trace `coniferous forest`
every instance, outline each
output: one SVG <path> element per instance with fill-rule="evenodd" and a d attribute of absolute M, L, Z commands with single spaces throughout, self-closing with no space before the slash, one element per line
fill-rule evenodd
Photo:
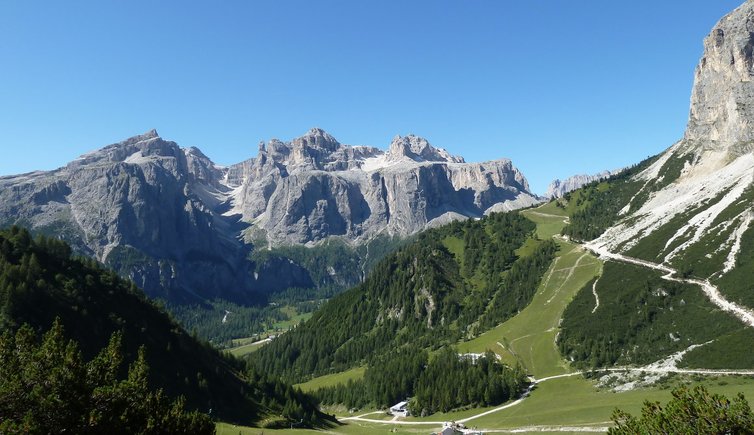
<path fill-rule="evenodd" d="M 111 395 L 125 390 L 138 392 L 149 406 L 170 410 L 179 421 L 191 420 L 203 424 L 197 414 L 182 414 L 184 408 L 224 420 L 253 424 L 287 425 L 288 420 L 316 425 L 323 419 L 313 399 L 276 380 L 247 367 L 243 362 L 225 356 L 211 346 L 187 334 L 164 310 L 148 300 L 134 284 L 99 266 L 94 260 L 74 257 L 68 245 L 60 241 L 40 236 L 35 239 L 24 229 L 15 227 L 0 232 L 0 323 L 4 335 L 0 366 L 18 368 L 17 376 L 9 372 L 0 377 L 0 403 L 13 403 L 14 407 L 1 409 L 0 420 L 22 425 L 25 421 L 16 404 L 39 403 L 40 418 L 55 409 L 54 402 L 72 402 L 77 408 L 70 411 L 65 421 L 76 423 L 94 403 L 77 403 L 81 397 L 109 389 Z M 24 371 L 43 351 L 58 355 L 45 361 L 45 374 Z M 52 390 L 23 389 L 22 385 L 39 382 L 42 376 L 51 376 Z M 151 410 L 141 414 L 127 415 L 122 418 L 152 421 Z M 103 351 L 118 365 L 101 368 Z M 63 374 L 68 370 L 88 373 L 68 380 Z M 116 401 L 113 406 L 126 406 Z"/>
<path fill-rule="evenodd" d="M 39 343 L 35 332 L 27 323 L 14 334 L 6 330 L 0 337 L 0 424 L 0 433 L 16 433 L 139 434 L 211 434 L 215 432 L 214 423 L 206 413 L 184 411 L 186 401 L 182 397 L 171 401 L 161 390 L 151 390 L 148 383 L 149 369 L 143 348 L 139 352 L 137 359 L 128 368 L 127 374 L 123 374 L 122 334 L 114 332 L 108 345 L 89 361 L 84 361 L 76 341 L 65 339 L 62 324 L 57 320 Z"/>
<path fill-rule="evenodd" d="M 557 249 L 554 242 L 535 239 L 534 223 L 516 213 L 492 214 L 478 221 L 457 222 L 420 234 L 416 240 L 380 262 L 364 283 L 332 299 L 299 327 L 275 340 L 251 356 L 251 361 L 260 371 L 280 376 L 291 382 L 302 382 L 314 376 L 336 372 L 362 365 L 368 365 L 364 380 L 318 392 L 317 396 L 324 403 L 343 403 L 356 408 L 371 403 L 378 406 L 386 406 L 415 393 L 418 401 L 413 406 L 426 413 L 474 404 L 488 404 L 513 397 L 520 391 L 523 382 L 497 363 L 475 365 L 462 361 L 451 361 L 445 353 L 429 358 L 426 353 L 450 346 L 459 340 L 471 338 L 511 317 L 530 302 Z M 450 396 L 440 398 L 437 394 L 449 387 L 449 377 L 421 375 L 427 373 L 453 373 L 468 381 L 456 396 L 453 388 L 448 389 Z M 505 379 L 488 390 L 477 388 L 471 382 L 488 377 Z M 438 363 L 444 368 L 440 372 L 431 371 Z"/>
<path fill-rule="evenodd" d="M 481 355 L 459 355 L 451 348 L 445 348 L 430 357 L 426 351 L 409 349 L 391 353 L 375 361 L 366 371 L 363 379 L 320 389 L 314 393 L 323 405 L 342 404 L 352 408 L 370 406 L 385 408 L 411 397 L 409 408 L 412 414 L 423 416 L 469 406 L 494 406 L 520 395 L 528 383 L 523 370 L 519 367 L 510 368 L 500 363 L 492 352 Z"/>

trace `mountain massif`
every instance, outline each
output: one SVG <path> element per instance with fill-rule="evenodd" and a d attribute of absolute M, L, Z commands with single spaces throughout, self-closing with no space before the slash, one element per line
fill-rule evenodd
<path fill-rule="evenodd" d="M 314 129 L 290 142 L 275 140 L 260 145 L 257 157 L 228 167 L 220 167 L 195 148 L 181 149 L 176 143 L 164 140 L 154 130 L 84 155 L 58 170 L 0 177 L 0 225 L 16 224 L 69 241 L 77 252 L 93 257 L 137 282 L 149 295 L 176 301 L 220 298 L 242 302 L 257 300 L 259 294 L 289 287 L 312 285 L 308 270 L 292 261 L 254 264 L 247 259 L 253 248 L 316 244 L 337 237 L 349 244 L 365 242 L 379 235 L 406 236 L 426 228 L 462 218 L 479 217 L 490 212 L 524 207 L 537 202 L 522 174 L 507 159 L 473 164 L 430 145 L 425 139 L 411 135 L 394 139 L 387 152 L 372 147 L 343 145 L 321 129 Z"/>
<path fill-rule="evenodd" d="M 687 268 L 689 272 L 706 279 L 725 281 L 747 262 L 752 251 L 748 248 L 754 235 L 751 224 L 754 204 L 754 108 L 754 54 L 754 36 L 749 29 L 754 28 L 754 4 L 748 1 L 719 22 L 704 43 L 704 54 L 696 70 L 688 126 L 683 139 L 655 158 L 645 163 L 643 169 L 625 181 L 621 193 L 612 192 L 609 206 L 603 200 L 576 216 L 573 235 L 587 240 L 598 236 L 590 243 L 595 249 L 628 254 L 670 266 Z M 601 213 L 606 217 L 604 233 L 596 221 Z M 596 231 L 590 235 L 590 223 Z"/>

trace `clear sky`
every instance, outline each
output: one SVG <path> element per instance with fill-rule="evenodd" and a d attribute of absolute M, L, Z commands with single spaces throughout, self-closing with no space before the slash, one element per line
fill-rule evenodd
<path fill-rule="evenodd" d="M 526 174 L 535 192 L 542 193 L 551 179 L 625 166 L 659 152 L 681 138 L 686 122 L 694 68 L 702 53 L 702 40 L 717 20 L 743 0 L 527 1 L 498 0 L 248 1 L 68 1 L 0 0 L 0 175 L 56 168 L 86 152 L 156 127 L 161 137 L 201 149 L 218 164 L 231 164 L 256 155 L 257 142 L 275 137 L 287 141 L 318 125 L 345 143 L 387 147 L 393 135 L 414 133 L 472 162 L 507 157 Z"/>

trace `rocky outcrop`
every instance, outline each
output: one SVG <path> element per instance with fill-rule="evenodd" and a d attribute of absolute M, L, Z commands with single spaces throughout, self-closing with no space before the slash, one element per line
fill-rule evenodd
<path fill-rule="evenodd" d="M 272 140 L 266 145 L 260 145 L 258 157 L 228 168 L 226 182 L 234 191 L 231 213 L 239 213 L 251 226 L 247 234 L 250 240 L 264 239 L 273 245 L 317 242 L 332 236 L 338 236 L 357 241 L 380 234 L 407 235 L 419 231 L 436 222 L 461 217 L 480 217 L 496 206 L 508 204 L 511 208 L 531 205 L 537 202 L 522 174 L 506 159 L 481 163 L 464 163 L 463 159 L 431 146 L 427 140 L 413 135 L 394 138 L 387 152 L 371 147 L 343 145 L 321 129 L 312 129 L 307 134 L 288 143 Z"/>
<path fill-rule="evenodd" d="M 688 125 L 683 139 L 656 158 L 650 166 L 634 177 L 640 189 L 620 212 L 625 217 L 594 242 L 596 246 L 626 253 L 635 247 L 643 253 L 651 252 L 653 259 L 680 267 L 702 263 L 718 277 L 734 269 L 742 244 L 753 236 L 751 193 L 754 188 L 754 67 L 754 1 L 748 1 L 720 20 L 704 41 L 704 53 L 696 69 Z M 643 240 L 651 241 L 640 246 Z"/>
<path fill-rule="evenodd" d="M 691 143 L 702 142 L 708 148 L 721 150 L 739 144 L 751 143 L 754 139 L 754 130 L 752 123 L 754 119 L 754 87 L 751 82 L 754 75 L 754 3 L 748 1 L 720 20 L 704 41 L 704 53 L 696 69 L 692 94 L 689 121 L 684 140 Z"/>
<path fill-rule="evenodd" d="M 607 179 L 612 175 L 617 174 L 620 170 L 615 171 L 603 171 L 599 173 L 591 175 L 582 174 L 572 176 L 563 180 L 555 179 L 550 183 L 544 196 L 548 199 L 562 198 L 567 193 L 578 189 L 592 182 Z"/>
<path fill-rule="evenodd" d="M 90 255 L 130 277 L 151 295 L 178 301 L 219 297 L 243 302 L 255 298 L 255 293 L 290 286 L 304 286 L 312 280 L 300 266 L 290 263 L 253 265 L 247 258 L 253 244 L 279 245 L 315 243 L 336 236 L 355 243 L 379 234 L 407 235 L 449 220 L 481 216 L 488 211 L 526 206 L 536 202 L 523 175 L 507 160 L 468 164 L 416 136 L 396 137 L 387 152 L 373 147 L 343 145 L 322 129 L 315 129 L 289 142 L 274 140 L 260 145 L 257 157 L 229 167 L 218 167 L 197 148 L 182 149 L 175 143 L 160 138 L 154 130 L 84 155 L 58 170 L 0 177 L 0 225 L 19 224 L 69 241 L 79 253 Z"/>

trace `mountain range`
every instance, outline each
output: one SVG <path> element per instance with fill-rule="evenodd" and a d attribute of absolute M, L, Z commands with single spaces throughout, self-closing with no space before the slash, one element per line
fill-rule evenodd
<path fill-rule="evenodd" d="M 93 257 L 135 281 L 150 295 L 173 301 L 190 301 L 220 298 L 247 303 L 277 289 L 311 285 L 310 273 L 292 261 L 255 264 L 247 258 L 252 250 L 294 245 L 312 246 L 335 237 L 349 244 L 365 242 L 378 236 L 404 236 L 457 219 L 480 217 L 488 213 L 529 206 L 538 202 L 523 175 L 506 159 L 480 163 L 465 163 L 463 159 L 431 146 L 427 140 L 413 135 L 395 137 L 386 152 L 374 147 L 342 145 L 327 132 L 316 128 L 289 142 L 274 140 L 259 146 L 258 156 L 228 167 L 217 166 L 197 148 L 180 148 L 176 143 L 164 140 L 153 130 L 82 156 L 57 170 L 36 172 L 0 178 L 0 225 L 16 224 L 69 241 L 77 252 Z"/>
<path fill-rule="evenodd" d="M 549 185 L 544 195 L 545 199 L 550 199 L 561 198 L 568 193 L 578 189 L 586 185 L 596 181 L 604 180 L 621 172 L 621 170 L 608 171 L 606 170 L 593 175 L 581 174 L 571 176 L 563 180 L 557 179 L 553 180 Z"/>

